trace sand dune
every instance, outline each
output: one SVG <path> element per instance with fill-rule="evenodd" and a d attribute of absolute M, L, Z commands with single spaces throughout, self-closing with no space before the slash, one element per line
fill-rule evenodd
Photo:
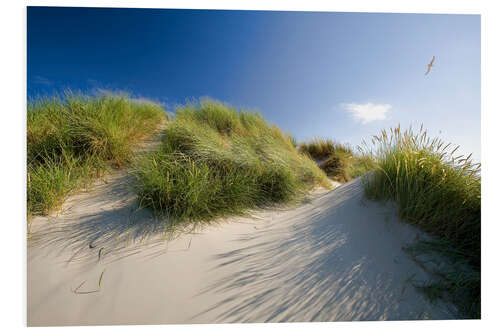
<path fill-rule="evenodd" d="M 133 194 L 127 189 L 127 174 L 117 174 L 89 192 L 72 197 L 58 217 L 38 218 L 33 221 L 28 251 L 28 322 L 29 326 L 56 325 L 144 324 L 247 322 L 451 319 L 456 317 L 456 310 L 452 305 L 438 301 L 432 304 L 411 285 L 411 281 L 424 281 L 432 278 L 402 251 L 402 247 L 414 240 L 419 231 L 397 220 L 394 208 L 363 200 L 361 180 L 355 180 L 331 190 L 313 193 L 301 204 L 291 208 L 254 212 L 252 217 L 232 218 L 196 231 L 187 232 L 166 243 L 158 224 L 147 210 L 137 211 Z"/>

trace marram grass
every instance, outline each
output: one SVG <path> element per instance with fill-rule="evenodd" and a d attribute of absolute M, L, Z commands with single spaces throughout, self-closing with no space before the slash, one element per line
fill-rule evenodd
<path fill-rule="evenodd" d="M 302 142 L 297 146 L 300 152 L 309 154 L 313 158 L 317 160 L 322 160 L 336 154 L 353 154 L 352 149 L 348 146 L 334 141 L 330 139 L 316 137 L 310 141 L 306 142 Z"/>
<path fill-rule="evenodd" d="M 267 124 L 260 114 L 242 111 L 216 101 L 205 100 L 197 104 L 191 104 L 178 108 L 174 120 L 169 123 L 165 131 L 164 142 L 159 150 L 146 156 L 136 164 L 134 173 L 137 179 L 136 191 L 141 205 L 150 207 L 157 213 L 168 217 L 171 223 L 205 221 L 218 217 L 242 213 L 251 208 L 267 206 L 291 201 L 316 185 L 329 186 L 326 176 L 309 157 L 297 151 L 292 137 L 283 134 L 278 127 Z"/>
<path fill-rule="evenodd" d="M 456 273 L 453 278 L 448 278 L 446 283 L 433 286 L 434 290 L 445 289 L 454 295 L 455 299 L 462 299 L 461 304 L 468 304 L 468 307 L 461 306 L 467 316 L 475 318 L 479 317 L 480 293 L 481 206 L 481 184 L 480 165 L 473 162 L 470 156 L 456 156 L 457 147 L 446 144 L 438 138 L 430 138 L 421 126 L 419 132 L 411 129 L 403 131 L 398 126 L 373 137 L 371 149 L 364 151 L 375 159 L 376 167 L 375 171 L 364 178 L 364 187 L 367 197 L 376 200 L 392 200 L 396 202 L 400 218 L 434 236 L 451 249 L 441 253 L 454 253 L 455 262 L 467 262 L 476 273 L 472 274 L 463 270 Z M 469 298 L 464 302 L 465 294 Z M 465 275 L 473 278 L 464 279 Z M 456 295 L 458 291 L 462 296 Z"/>
<path fill-rule="evenodd" d="M 374 163 L 370 156 L 356 153 L 347 145 L 342 144 L 329 139 L 317 138 L 307 142 L 303 142 L 298 145 L 298 150 L 303 153 L 308 155 L 317 162 L 319 167 L 331 178 L 336 181 L 343 182 L 347 182 L 364 174 L 374 168 Z"/>
<path fill-rule="evenodd" d="M 86 185 L 111 167 L 121 167 L 131 161 L 133 145 L 155 128 L 165 118 L 165 112 L 161 107 L 153 103 L 135 103 L 126 95 L 93 97 L 68 93 L 63 96 L 35 100 L 28 102 L 27 119 L 27 208 L 28 216 L 33 215 L 47 214 L 59 207 L 68 194 Z"/>

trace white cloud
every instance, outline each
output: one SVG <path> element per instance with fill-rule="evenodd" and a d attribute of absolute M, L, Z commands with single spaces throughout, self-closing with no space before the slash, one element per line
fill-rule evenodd
<path fill-rule="evenodd" d="M 341 106 L 352 115 L 355 120 L 364 124 L 377 120 L 382 120 L 386 119 L 387 113 L 393 107 L 388 104 L 375 104 L 371 103 L 361 104 L 349 103 L 346 103 Z"/>

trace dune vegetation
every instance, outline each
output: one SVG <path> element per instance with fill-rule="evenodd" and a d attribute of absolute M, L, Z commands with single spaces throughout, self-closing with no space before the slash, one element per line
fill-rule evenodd
<path fill-rule="evenodd" d="M 425 241 L 413 246 L 413 250 L 429 251 L 434 250 L 450 258 L 456 264 L 455 269 L 439 273 L 441 278 L 440 282 L 427 285 L 425 289 L 439 295 L 448 293 L 468 317 L 477 318 L 480 312 L 481 187 L 480 165 L 472 163 L 471 156 L 454 156 L 458 147 L 453 147 L 438 138 L 430 138 L 422 127 L 417 131 L 410 129 L 403 131 L 398 126 L 373 137 L 372 146 L 366 145 L 365 153 L 375 161 L 376 165 L 375 171 L 364 178 L 365 192 L 368 198 L 382 201 L 391 200 L 396 202 L 400 218 L 436 237 L 436 241 Z M 464 269 L 464 263 L 473 270 Z"/>
<path fill-rule="evenodd" d="M 135 100 L 125 95 L 90 96 L 68 93 L 63 96 L 33 100 L 28 103 L 27 118 L 27 216 L 48 214 L 59 207 L 69 194 L 88 185 L 109 170 L 130 165 L 134 188 L 140 207 L 149 207 L 171 225 L 212 221 L 220 217 L 245 214 L 248 210 L 292 202 L 299 199 L 317 185 L 330 188 L 329 178 L 343 183 L 362 176 L 366 198 L 378 201 L 395 201 L 400 218 L 435 237 L 433 241 L 424 240 L 407 248 L 412 251 L 429 252 L 435 251 L 448 257 L 454 264 L 454 269 L 439 273 L 440 280 L 421 287 L 432 296 L 450 296 L 467 318 L 478 318 L 480 314 L 481 214 L 481 185 L 480 164 L 474 164 L 470 157 L 455 156 L 456 149 L 437 138 L 430 138 L 422 127 L 417 131 L 393 128 L 373 137 L 371 146 L 366 144 L 356 153 L 347 145 L 320 138 L 300 143 L 277 127 L 269 124 L 259 113 L 241 110 L 214 100 L 207 99 L 177 107 L 175 117 L 166 123 L 162 143 L 157 150 L 134 157 L 134 146 L 167 119 L 167 113 L 155 103 Z"/>
<path fill-rule="evenodd" d="M 93 97 L 69 92 L 62 96 L 36 99 L 28 102 L 27 119 L 27 216 L 47 214 L 58 208 L 70 193 L 86 185 L 112 167 L 118 169 L 131 161 L 133 145 L 159 125 L 167 115 L 161 107 L 151 102 L 135 102 L 129 97 L 124 95 Z"/>
<path fill-rule="evenodd" d="M 330 139 L 314 138 L 313 140 L 298 144 L 298 150 L 303 153 L 308 155 L 317 162 L 318 166 L 333 180 L 341 182 L 347 182 L 364 174 L 374 168 L 374 163 L 370 156 L 356 153 L 347 145 L 336 142 Z"/>
<path fill-rule="evenodd" d="M 197 103 L 193 103 L 177 108 L 175 119 L 168 123 L 162 145 L 159 150 L 148 155 L 135 164 L 133 172 L 137 180 L 136 190 L 141 206 L 151 207 L 156 213 L 167 216 L 172 223 L 183 221 L 208 221 L 214 218 L 234 214 L 241 214 L 251 208 L 262 207 L 291 201 L 318 184 L 329 188 L 329 183 L 326 176 L 308 156 L 297 151 L 292 137 L 283 133 L 278 127 L 269 125 L 260 114 L 236 109 L 228 105 L 208 99 Z"/>

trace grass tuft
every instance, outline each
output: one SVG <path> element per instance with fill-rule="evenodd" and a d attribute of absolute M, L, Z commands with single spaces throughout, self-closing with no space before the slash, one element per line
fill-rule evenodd
<path fill-rule="evenodd" d="M 165 131 L 164 142 L 159 150 L 146 156 L 135 165 L 135 175 L 138 181 L 136 189 L 141 205 L 151 207 L 156 213 L 168 216 L 172 223 L 187 221 L 206 221 L 221 216 L 245 213 L 246 209 L 288 202 L 318 184 L 328 187 L 328 183 L 325 175 L 308 156 L 300 153 L 295 149 L 293 137 L 282 133 L 278 127 L 269 125 L 260 114 L 242 111 L 216 101 L 206 99 L 197 104 L 190 104 L 178 108 L 175 119 L 169 123 Z"/>
<path fill-rule="evenodd" d="M 344 154 L 349 155 L 353 154 L 352 150 L 349 146 L 338 143 L 330 139 L 326 139 L 317 137 L 312 140 L 308 142 L 303 142 L 298 145 L 298 148 L 300 152 L 308 154 L 312 158 L 316 160 L 323 160 L 333 155 Z"/>
<path fill-rule="evenodd" d="M 317 162 L 319 167 L 332 179 L 341 182 L 347 182 L 364 174 L 374 168 L 374 163 L 370 156 L 367 156 L 356 153 L 347 145 L 335 142 L 330 139 L 316 138 L 308 142 L 303 142 L 298 145 L 298 149 L 300 152 L 308 155 Z"/>
<path fill-rule="evenodd" d="M 133 145 L 146 135 L 152 132 L 165 117 L 165 111 L 160 107 L 152 103 L 135 103 L 127 96 L 108 96 L 94 97 L 74 94 L 69 92 L 62 96 L 58 96 L 29 101 L 27 113 L 27 163 L 28 173 L 27 206 L 28 216 L 46 214 L 58 208 L 69 193 L 88 184 L 95 178 L 100 176 L 110 167 L 120 168 L 131 161 Z"/>
<path fill-rule="evenodd" d="M 392 200 L 396 202 L 400 218 L 445 242 L 456 253 L 460 253 L 460 258 L 464 258 L 477 274 L 465 280 L 458 280 L 463 274 L 456 274 L 454 279 L 449 278 L 438 286 L 434 286 L 431 290 L 447 290 L 453 292 L 458 290 L 468 297 L 468 304 L 480 304 L 480 275 L 481 187 L 480 164 L 474 164 L 470 157 L 454 156 L 458 147 L 453 148 L 438 138 L 429 138 L 422 126 L 418 132 L 410 129 L 404 131 L 398 126 L 373 137 L 371 148 L 366 153 L 372 156 L 376 164 L 375 172 L 364 178 L 365 192 L 368 198 L 381 201 Z M 475 314 L 469 312 L 469 316 L 475 317 L 479 315 L 478 309 Z"/>

